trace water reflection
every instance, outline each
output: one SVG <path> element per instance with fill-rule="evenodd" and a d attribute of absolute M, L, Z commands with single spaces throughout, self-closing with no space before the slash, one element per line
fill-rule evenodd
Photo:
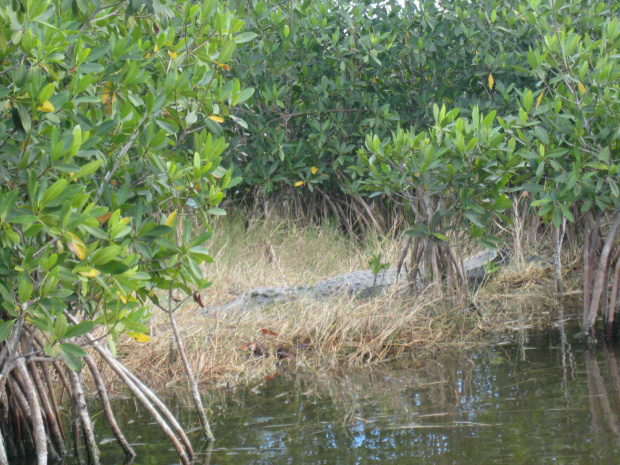
<path fill-rule="evenodd" d="M 446 359 L 415 368 L 371 369 L 352 373 L 315 373 L 310 376 L 280 376 L 251 388 L 219 393 L 210 399 L 215 433 L 218 438 L 212 450 L 202 450 L 196 463 L 223 464 L 356 464 L 379 463 L 402 464 L 616 464 L 620 455 L 620 354 L 618 348 L 604 347 L 595 352 L 587 352 L 569 345 L 563 337 L 556 340 L 526 341 L 519 347 L 502 346 L 468 355 L 456 353 Z M 156 426 L 130 400 L 116 402 L 120 423 L 139 455 L 133 463 L 154 465 L 178 463 L 178 459 Z M 123 463 L 122 455 L 115 443 L 101 445 L 106 465 Z M 188 429 L 197 426 L 199 422 L 191 412 L 177 405 L 176 411 Z M 113 436 L 104 429 L 103 418 L 97 424 L 100 442 Z"/>
<path fill-rule="evenodd" d="M 485 351 L 470 358 L 455 356 L 450 360 L 415 370 L 376 371 L 343 375 L 337 379 L 318 376 L 310 383 L 292 379 L 289 383 L 269 384 L 257 392 L 238 393 L 236 403 L 255 412 L 242 419 L 243 412 L 224 414 L 217 428 L 232 432 L 218 441 L 211 457 L 212 463 L 270 463 L 283 464 L 306 463 L 410 463 L 465 464 L 494 463 L 498 464 L 531 463 L 617 463 L 620 452 L 618 413 L 620 405 L 620 380 L 617 349 L 606 348 L 596 353 L 570 350 L 562 341 L 547 341 L 546 345 Z"/>

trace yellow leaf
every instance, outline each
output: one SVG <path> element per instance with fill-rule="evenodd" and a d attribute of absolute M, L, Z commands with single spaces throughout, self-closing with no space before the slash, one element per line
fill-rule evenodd
<path fill-rule="evenodd" d="M 54 106 L 48 101 L 46 101 L 39 107 L 37 109 L 42 112 L 54 112 L 55 110 Z"/>
<path fill-rule="evenodd" d="M 168 217 L 165 223 L 165 225 L 171 227 L 173 224 L 175 220 L 177 215 L 177 211 L 173 211 Z"/>
<path fill-rule="evenodd" d="M 409 39 L 411 36 L 412 35 L 408 32 L 406 32 L 406 35 Z"/>
<path fill-rule="evenodd" d="M 99 275 L 101 273 L 97 270 L 92 268 L 88 268 L 87 270 L 81 271 L 80 270 L 79 274 L 86 277 L 94 277 Z"/>
<path fill-rule="evenodd" d="M 177 53 L 172 51 L 168 51 L 169 54 L 171 59 L 174 59 L 178 57 Z"/>
<path fill-rule="evenodd" d="M 314 176 L 318 171 L 318 168 L 313 166 L 312 168 L 311 166 L 311 172 Z"/>
<path fill-rule="evenodd" d="M 148 52 L 145 56 L 146 59 L 150 58 L 151 54 L 149 53 Z"/>
<path fill-rule="evenodd" d="M 299 181 L 295 183 L 294 186 L 297 187 L 304 185 L 304 182 L 303 181 Z"/>
<path fill-rule="evenodd" d="M 116 292 L 119 297 L 123 303 L 127 303 L 128 299 L 119 291 L 117 290 Z"/>
<path fill-rule="evenodd" d="M 75 234 L 67 232 L 68 237 L 69 236 L 70 240 L 67 244 L 69 248 L 80 260 L 84 260 L 86 257 L 86 248 L 83 242 Z"/>
<path fill-rule="evenodd" d="M 377 81 L 376 77 L 373 77 L 372 80 L 373 83 L 377 83 Z"/>
<path fill-rule="evenodd" d="M 584 85 L 582 83 L 578 83 L 578 88 L 581 95 L 584 95 L 586 93 L 586 89 Z"/>
<path fill-rule="evenodd" d="M 143 343 L 149 342 L 151 340 L 149 336 L 146 334 L 139 333 L 128 331 L 124 334 L 126 334 L 138 342 Z"/>
<path fill-rule="evenodd" d="M 157 45 L 155 45 L 154 48 L 154 53 L 157 53 L 158 51 L 159 50 Z"/>
<path fill-rule="evenodd" d="M 100 225 L 102 225 L 106 223 L 112 215 L 113 213 L 110 211 L 105 214 L 97 218 L 98 222 L 99 220 Z"/>
<path fill-rule="evenodd" d="M 215 64 L 222 68 L 226 70 L 230 70 L 232 69 L 231 66 L 228 65 L 223 63 L 220 63 L 214 60 L 212 60 Z"/>
<path fill-rule="evenodd" d="M 534 108 L 538 109 L 542 101 L 544 95 L 544 91 L 542 91 L 539 96 L 537 100 L 536 107 Z"/>
<path fill-rule="evenodd" d="M 164 45 L 168 47 L 169 47 L 173 45 L 171 41 L 166 41 Z"/>
<path fill-rule="evenodd" d="M 492 90 L 494 86 L 494 79 L 491 73 L 490 72 L 488 79 L 488 88 Z"/>
<path fill-rule="evenodd" d="M 208 118 L 215 122 L 222 123 L 224 122 L 224 119 L 218 116 L 209 116 Z"/>
<path fill-rule="evenodd" d="M 112 90 L 112 83 L 108 81 L 109 82 L 106 82 L 103 88 L 103 92 L 101 98 L 101 102 L 104 104 L 108 102 L 113 95 Z"/>

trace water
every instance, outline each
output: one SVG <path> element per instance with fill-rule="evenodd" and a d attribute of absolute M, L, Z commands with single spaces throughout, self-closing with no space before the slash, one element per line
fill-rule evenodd
<path fill-rule="evenodd" d="M 546 339 L 514 346 L 500 346 L 461 354 L 457 353 L 415 369 L 398 367 L 358 370 L 354 372 L 306 375 L 280 374 L 248 388 L 211 393 L 212 425 L 218 440 L 210 451 L 205 450 L 197 430 L 191 435 L 198 453 L 196 463 L 207 464 L 407 464 L 472 464 L 620 464 L 620 351 L 618 347 L 587 352 L 579 345 L 571 347 Z M 120 425 L 137 452 L 136 465 L 170 465 L 180 463 L 170 444 L 150 418 L 131 400 L 116 400 L 114 405 Z M 123 463 L 123 456 L 106 429 L 104 417 L 96 414 L 97 402 L 90 406 L 96 417 L 97 440 L 101 443 L 102 463 L 108 465 Z M 177 405 L 172 407 L 187 429 L 197 428 L 198 422 L 191 410 Z"/>
<path fill-rule="evenodd" d="M 319 373 L 310 377 L 280 375 L 253 387 L 224 393 L 212 402 L 214 432 L 218 438 L 212 450 L 199 452 L 196 463 L 225 464 L 357 464 L 378 463 L 401 464 L 620 464 L 620 349 L 602 348 L 590 354 L 578 346 L 572 348 L 547 340 L 531 345 L 503 346 L 448 358 L 417 369 L 377 369 L 337 375 Z M 137 412 L 132 401 L 116 405 L 123 411 L 119 418 L 130 441 L 138 443 L 135 464 L 166 465 L 179 462 L 168 443 L 148 417 Z M 122 463 L 122 456 L 114 443 L 102 445 L 104 464 Z M 196 425 L 196 419 L 188 410 L 177 411 L 188 428 Z"/>

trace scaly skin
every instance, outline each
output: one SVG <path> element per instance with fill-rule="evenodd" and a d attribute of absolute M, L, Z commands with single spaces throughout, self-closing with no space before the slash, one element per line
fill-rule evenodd
<path fill-rule="evenodd" d="M 318 300 L 340 294 L 364 298 L 382 292 L 400 282 L 406 283 L 406 273 L 402 269 L 398 280 L 395 268 L 378 273 L 376 281 L 371 270 L 356 271 L 325 280 L 313 286 L 278 287 L 272 288 L 265 287 L 257 288 L 242 294 L 235 301 L 222 306 L 205 309 L 206 312 L 244 311 L 254 307 L 260 307 L 278 302 L 286 302 L 303 298 L 314 300 Z M 468 279 L 472 281 L 479 281 L 484 277 L 486 263 L 500 258 L 499 252 L 488 250 L 475 255 L 465 260 L 464 265 Z"/>

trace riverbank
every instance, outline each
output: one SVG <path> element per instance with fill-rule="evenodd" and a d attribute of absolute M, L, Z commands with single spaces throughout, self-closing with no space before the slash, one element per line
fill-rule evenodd
<path fill-rule="evenodd" d="M 504 239 L 511 255 L 510 264 L 495 268 L 472 294 L 472 300 L 453 295 L 440 298 L 432 294 L 406 295 L 393 291 L 364 299 L 353 299 L 343 294 L 321 301 L 301 300 L 240 312 L 205 312 L 193 304 L 178 313 L 177 318 L 188 348 L 193 371 L 198 372 L 201 386 L 236 386 L 268 377 L 285 370 L 317 372 L 339 367 L 378 363 L 400 357 L 407 357 L 413 365 L 450 349 L 461 349 L 518 338 L 527 328 L 552 329 L 558 317 L 553 271 L 548 259 L 526 260 L 527 256 L 552 257 L 544 232 L 522 231 L 518 238 L 507 235 Z M 312 284 L 337 275 L 369 268 L 368 259 L 381 253 L 382 262 L 395 266 L 401 253 L 403 237 L 394 233 L 383 236 L 371 232 L 362 239 L 350 238 L 331 226 L 301 226 L 294 221 L 282 220 L 244 225 L 242 219 L 233 217 L 216 223 L 210 250 L 216 261 L 205 269 L 214 285 L 200 295 L 205 308 L 215 307 L 232 301 L 242 292 L 261 286 L 295 286 Z M 185 377 L 181 363 L 171 346 L 167 316 L 155 311 L 150 321 L 150 342 L 141 344 L 125 337 L 118 343 L 118 353 L 125 364 L 157 389 L 185 384 Z M 567 248 L 564 304 L 566 308 L 579 308 L 579 268 Z"/>

